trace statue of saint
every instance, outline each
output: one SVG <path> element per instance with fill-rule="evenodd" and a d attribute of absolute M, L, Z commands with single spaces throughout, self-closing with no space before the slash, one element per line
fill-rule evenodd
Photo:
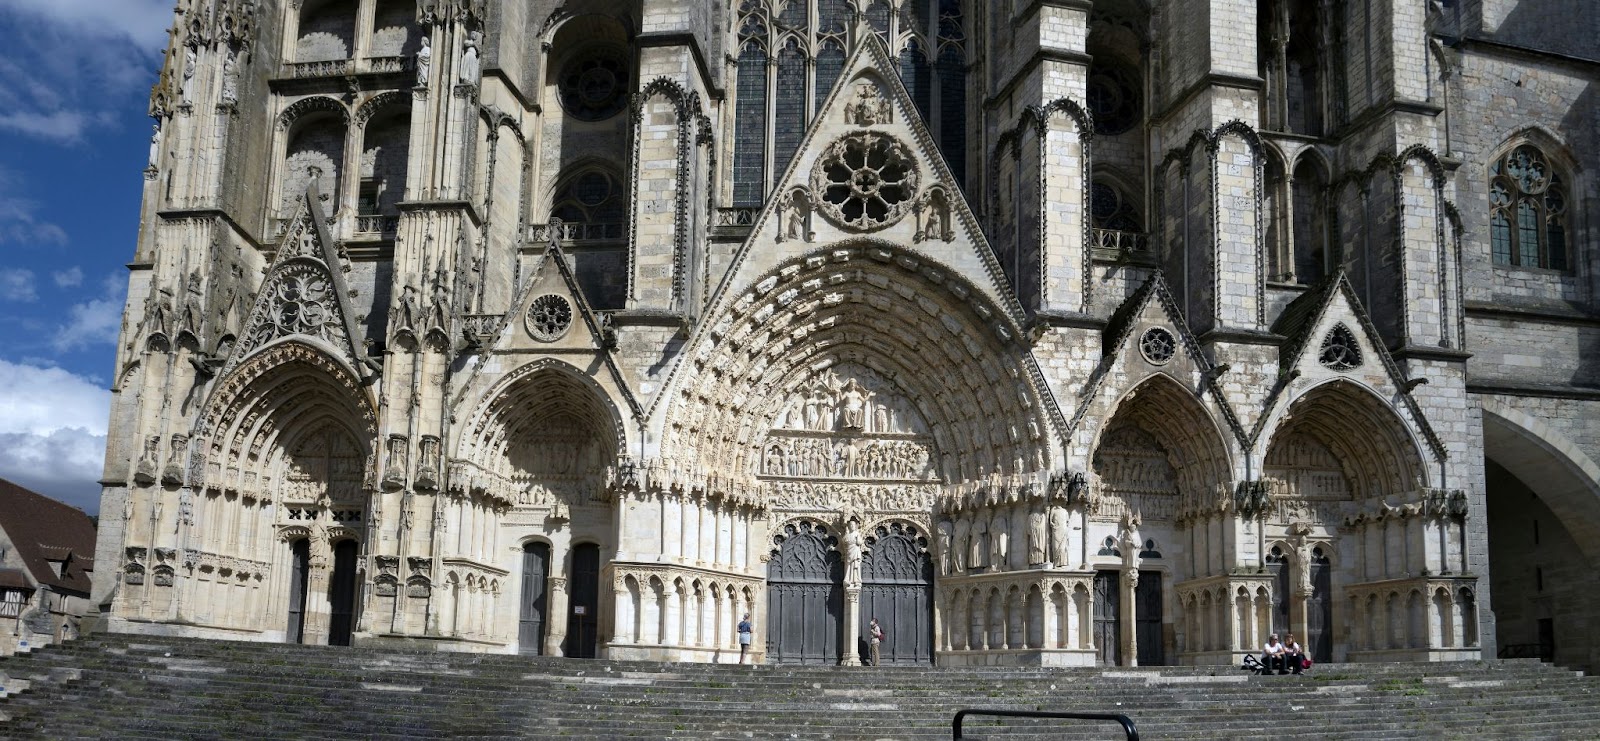
<path fill-rule="evenodd" d="M 416 77 L 416 88 L 427 88 L 430 73 L 432 52 L 430 38 L 425 34 L 421 39 L 421 47 L 416 53 L 415 61 Z"/>
<path fill-rule="evenodd" d="M 864 549 L 859 523 L 856 519 L 851 519 L 846 526 L 845 540 L 846 562 L 846 570 L 844 578 L 844 587 L 859 587 L 861 583 L 861 564 L 863 559 Z"/>
<path fill-rule="evenodd" d="M 458 70 L 458 79 L 463 84 L 474 85 L 478 83 L 481 74 L 478 44 L 481 38 L 481 32 L 475 31 L 469 34 L 463 42 L 463 48 L 461 60 Z"/>
<path fill-rule="evenodd" d="M 1042 504 L 1036 502 L 1029 508 L 1028 519 L 1028 538 L 1027 542 L 1028 554 L 1028 563 L 1032 565 L 1043 564 L 1049 560 L 1048 525 L 1047 515 Z"/>

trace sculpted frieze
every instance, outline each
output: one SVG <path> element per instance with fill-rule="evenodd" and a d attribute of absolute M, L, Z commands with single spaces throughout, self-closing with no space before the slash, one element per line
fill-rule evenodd
<path fill-rule="evenodd" d="M 771 483 L 768 488 L 770 507 L 783 510 L 807 510 L 827 512 L 930 512 L 938 489 L 938 484 L 904 484 L 884 485 L 831 482 L 784 481 Z"/>

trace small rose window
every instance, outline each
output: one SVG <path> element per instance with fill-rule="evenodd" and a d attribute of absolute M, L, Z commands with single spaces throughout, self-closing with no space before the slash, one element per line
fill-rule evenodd
<path fill-rule="evenodd" d="M 530 306 L 527 315 L 527 324 L 530 334 L 537 340 L 547 342 L 557 339 L 565 333 L 571 324 L 573 314 L 571 305 L 563 296 L 548 294 L 535 299 Z"/>
<path fill-rule="evenodd" d="M 1164 328 L 1152 327 L 1145 332 L 1141 338 L 1140 343 L 1141 353 L 1148 362 L 1155 365 L 1161 365 L 1170 361 L 1175 354 L 1176 342 L 1172 334 Z"/>
<path fill-rule="evenodd" d="M 904 145 L 888 135 L 875 132 L 863 132 L 848 135 L 834 142 L 819 160 L 813 173 L 813 187 L 819 193 L 821 210 L 831 219 L 843 226 L 861 229 L 873 229 L 888 225 L 900 219 L 907 210 L 917 187 L 918 173 L 912 157 Z"/>

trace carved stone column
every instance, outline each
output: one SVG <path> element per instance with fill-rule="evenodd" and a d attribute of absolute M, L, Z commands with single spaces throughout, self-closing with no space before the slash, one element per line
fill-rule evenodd
<path fill-rule="evenodd" d="M 1123 666 L 1137 666 L 1137 604 L 1136 597 L 1139 575 L 1137 564 L 1123 570 L 1120 582 L 1121 590 L 1120 601 L 1128 608 L 1121 611 L 1119 629 Z"/>
<path fill-rule="evenodd" d="M 841 658 L 840 665 L 845 666 L 857 666 L 861 665 L 859 657 L 859 621 L 860 609 L 859 605 L 860 587 L 845 587 L 845 650 Z"/>
<path fill-rule="evenodd" d="M 549 609 L 547 615 L 548 626 L 544 655 L 551 656 L 565 655 L 561 649 L 566 636 L 568 610 L 568 595 L 565 577 L 551 576 L 547 582 L 547 589 Z"/>
<path fill-rule="evenodd" d="M 635 642 L 634 627 L 634 607 L 631 596 L 623 580 L 619 578 L 614 583 L 614 616 L 612 630 L 612 644 L 628 644 Z"/>

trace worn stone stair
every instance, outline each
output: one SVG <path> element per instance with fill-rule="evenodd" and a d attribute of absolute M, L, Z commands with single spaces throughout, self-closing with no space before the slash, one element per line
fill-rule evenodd
<path fill-rule="evenodd" d="M 1258 677 L 1220 666 L 1124 669 L 775 667 L 645 663 L 100 635 L 0 661 L 0 737 L 64 739 L 282 738 L 667 738 L 950 739 L 952 715 L 961 708 L 1127 713 L 1146 740 L 1307 735 L 1317 738 L 1600 738 L 1600 680 L 1530 660 L 1461 663 L 1320 665 L 1304 677 Z M 965 724 L 969 737 L 1020 739 L 1121 739 L 1120 729 L 1111 724 L 972 717 Z"/>

